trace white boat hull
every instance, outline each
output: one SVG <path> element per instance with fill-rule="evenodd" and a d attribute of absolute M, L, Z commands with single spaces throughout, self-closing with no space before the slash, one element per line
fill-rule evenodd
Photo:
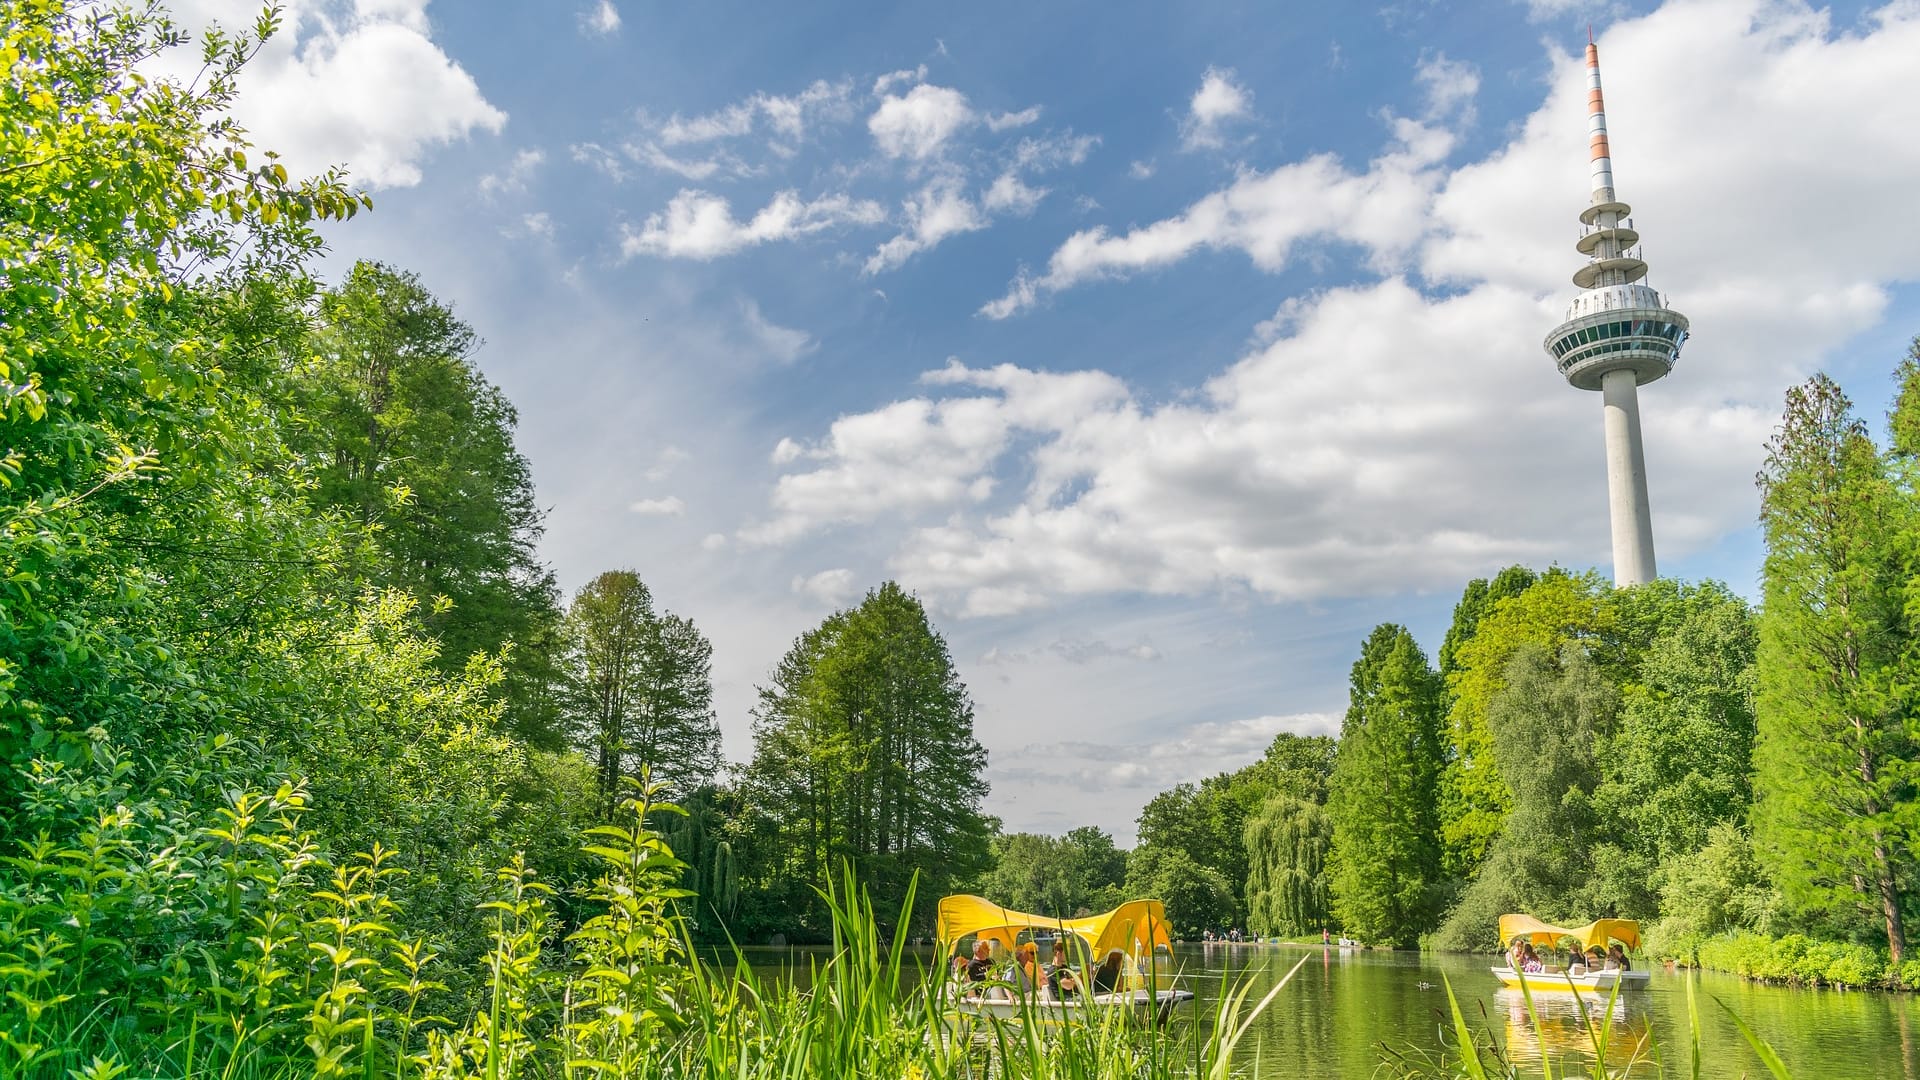
<path fill-rule="evenodd" d="M 1490 970 L 1504 986 L 1519 988 L 1524 980 L 1526 989 L 1535 992 L 1579 992 L 1610 993 L 1617 983 L 1621 990 L 1645 989 L 1651 974 L 1644 970 L 1614 971 L 1593 971 L 1577 976 L 1559 972 L 1524 974 L 1507 967 L 1494 967 Z"/>
<path fill-rule="evenodd" d="M 1005 1020 L 1022 1020 L 1030 1017 L 1046 1023 L 1065 1023 L 1096 1017 L 1100 1011 L 1112 1008 L 1128 1008 L 1137 1012 L 1142 1019 L 1164 1022 L 1177 1009 L 1192 1001 L 1194 996 L 1190 991 L 1169 989 L 1156 991 L 1141 990 L 1116 992 L 1062 1000 L 1021 1000 L 1009 998 L 961 998 L 953 1003 L 954 1010 L 964 1015 L 982 1016 Z"/>

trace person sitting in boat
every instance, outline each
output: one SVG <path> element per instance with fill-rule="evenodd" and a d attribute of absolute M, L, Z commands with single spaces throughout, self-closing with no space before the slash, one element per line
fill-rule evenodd
<path fill-rule="evenodd" d="M 1056 939 L 1053 945 L 1051 961 L 1047 977 L 1047 987 L 1054 999 L 1064 1001 L 1077 997 L 1078 989 L 1077 977 L 1068 962 L 1067 949 L 1064 941 Z"/>
<path fill-rule="evenodd" d="M 1587 948 L 1585 962 L 1589 972 L 1601 972 L 1607 969 L 1606 955 L 1603 949 L 1597 945 Z"/>
<path fill-rule="evenodd" d="M 1589 968 L 1586 962 L 1586 955 L 1581 949 L 1577 942 L 1569 948 L 1567 975 L 1577 978 L 1588 974 Z"/>
<path fill-rule="evenodd" d="M 1092 989 L 1095 994 L 1111 993 L 1118 989 L 1121 981 L 1121 972 L 1125 959 L 1123 951 L 1115 947 L 1109 951 L 1100 966 L 1095 969 L 1092 978 Z"/>
<path fill-rule="evenodd" d="M 1608 970 L 1631 971 L 1631 966 L 1629 960 L 1620 944 L 1616 943 L 1610 946 L 1607 956 L 1607 966 Z"/>
<path fill-rule="evenodd" d="M 1041 978 L 1037 958 L 1037 944 L 1029 941 L 1019 946 L 1016 952 L 1016 961 L 1009 981 L 1016 986 L 1022 996 L 1034 993 L 1041 984 Z"/>
<path fill-rule="evenodd" d="M 990 978 L 992 965 L 991 963 L 992 949 L 989 939 L 976 939 L 971 960 L 967 962 L 965 969 L 967 979 L 970 983 L 979 984 L 984 983 Z M 979 997 L 979 988 L 976 986 L 969 991 L 969 997 Z"/>
<path fill-rule="evenodd" d="M 1523 937 L 1516 936 L 1511 942 L 1507 954 L 1508 966 L 1510 970 L 1517 972 L 1523 970 L 1525 959 L 1525 941 Z"/>
<path fill-rule="evenodd" d="M 1522 966 L 1516 970 L 1529 974 L 1540 974 L 1545 972 L 1545 965 L 1530 942 L 1521 942 Z"/>

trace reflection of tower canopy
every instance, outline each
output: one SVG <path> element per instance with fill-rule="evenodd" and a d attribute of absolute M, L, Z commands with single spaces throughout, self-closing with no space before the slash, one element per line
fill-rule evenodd
<path fill-rule="evenodd" d="M 1575 388 L 1603 392 L 1615 581 L 1618 586 L 1636 585 L 1657 577 L 1637 400 L 1637 386 L 1663 377 L 1672 369 L 1690 329 L 1685 317 L 1668 307 L 1666 298 L 1642 282 L 1648 272 L 1628 205 L 1616 199 L 1596 45 L 1587 45 L 1588 109 L 1592 191 L 1590 205 L 1579 215 L 1583 227 L 1575 248 L 1589 260 L 1572 278 L 1582 292 L 1570 303 L 1566 320 L 1547 337 L 1545 346 L 1561 373 Z"/>

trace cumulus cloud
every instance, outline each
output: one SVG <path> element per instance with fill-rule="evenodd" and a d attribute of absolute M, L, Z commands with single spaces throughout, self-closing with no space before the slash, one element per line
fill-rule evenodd
<path fill-rule="evenodd" d="M 980 209 L 964 194 L 964 184 L 957 176 L 944 175 L 931 181 L 904 203 L 907 229 L 883 243 L 865 263 L 864 272 L 870 275 L 897 268 L 917 253 L 932 247 L 948 237 L 985 228 L 988 222 Z"/>
<path fill-rule="evenodd" d="M 1217 149 L 1227 144 L 1226 130 L 1252 116 L 1252 93 L 1239 83 L 1234 70 L 1209 67 L 1204 74 L 1201 85 L 1190 100 L 1188 113 L 1180 128 L 1185 149 Z"/>
<path fill-rule="evenodd" d="M 772 455 L 776 464 L 815 463 L 814 468 L 780 477 L 773 496 L 776 517 L 742 532 L 742 539 L 754 543 L 780 543 L 830 525 L 873 520 L 884 514 L 984 500 L 994 489 L 986 470 L 1014 431 L 1057 432 L 1061 421 L 1125 399 L 1125 385 L 1110 375 L 1095 372 L 1060 374 L 1026 371 L 1010 365 L 974 370 L 954 361 L 921 377 L 928 386 L 982 388 L 994 393 L 951 398 L 937 402 L 924 397 L 897 402 L 874 412 L 840 418 L 817 445 L 784 439 Z"/>
<path fill-rule="evenodd" d="M 621 26 L 622 22 L 619 12 L 612 0 L 598 0 L 593 6 L 579 14 L 579 24 L 582 32 L 591 36 L 609 36 L 617 33 Z"/>
<path fill-rule="evenodd" d="M 1148 641 L 1142 640 L 1129 645 L 1119 645 L 1100 639 L 1060 639 L 1041 648 L 1029 650 L 1004 650 L 994 646 L 980 657 L 980 663 L 986 665 L 1023 664 L 1042 657 L 1057 657 L 1075 665 L 1084 665 L 1104 660 L 1115 659 L 1148 662 L 1160 660 L 1162 653 Z"/>
<path fill-rule="evenodd" d="M 355 0 L 295 0 L 285 6 L 284 27 L 242 71 L 234 113 L 258 147 L 279 151 L 290 172 L 315 173 L 335 165 L 346 165 L 357 184 L 370 188 L 413 186 L 422 180 L 421 165 L 434 147 L 463 139 L 478 131 L 499 133 L 508 116 L 488 102 L 471 75 L 433 42 L 423 0 Z M 259 5 L 246 0 L 183 0 L 171 6 L 181 25 L 194 30 L 216 22 L 227 28 L 248 28 L 259 13 Z M 184 65 L 172 75 L 190 79 L 199 66 L 190 49 L 161 61 Z"/>
<path fill-rule="evenodd" d="M 1438 120 L 1457 116 L 1462 125 L 1471 123 L 1474 116 L 1472 103 L 1479 90 L 1480 74 L 1473 64 L 1448 59 L 1443 51 L 1421 58 L 1415 73 L 1426 100 L 1426 115 L 1429 120 Z"/>
<path fill-rule="evenodd" d="M 664 212 L 653 213 L 637 228 L 629 224 L 622 227 L 621 250 L 624 257 L 642 255 L 709 260 L 766 243 L 793 239 L 839 226 L 877 224 L 885 219 L 885 211 L 876 203 L 836 193 L 805 202 L 793 191 L 782 191 L 744 223 L 733 216 L 730 202 L 725 197 L 698 190 L 683 190 L 675 195 Z"/>
<path fill-rule="evenodd" d="M 1572 292 L 1572 220 L 1586 198 L 1581 58 L 1562 54 L 1542 106 L 1485 159 L 1450 169 L 1451 134 L 1430 124 L 1394 118 L 1394 143 L 1362 172 L 1323 155 L 1242 177 L 1179 214 L 1117 235 L 1092 229 L 1063 243 L 1042 274 L 1022 274 L 1004 299 L 1009 312 L 1068 286 L 1172 264 L 1201 248 L 1241 250 L 1261 269 L 1284 268 L 1301 242 L 1322 237 L 1351 245 L 1379 276 L 1285 302 L 1240 357 L 1199 386 L 1146 400 L 1104 373 L 948 366 L 929 373 L 922 396 L 838 419 L 820 442 L 800 442 L 775 488 L 768 539 L 885 517 L 900 525 L 890 571 L 966 615 L 996 615 L 1043 607 L 1064 594 L 1242 592 L 1288 601 L 1446 586 L 1505 563 L 1604 560 L 1607 540 L 1598 397 L 1566 388 L 1539 347 Z M 1920 124 L 1920 99 L 1903 91 L 1920 44 L 1920 7 L 1899 3 L 1838 34 L 1824 11 L 1757 0 L 1686 0 L 1611 28 L 1602 40 L 1618 182 L 1650 244 L 1655 280 L 1694 321 L 1695 335 L 1674 376 L 1642 391 L 1658 542 L 1670 560 L 1749 526 L 1756 506 L 1751 477 L 1785 386 L 1884 315 L 1892 283 L 1920 279 L 1920 249 L 1898 228 L 1920 176 L 1920 143 L 1896 136 Z M 1436 110 L 1460 113 L 1471 80 L 1431 59 L 1420 77 Z M 1793 259 L 1767 258 L 1753 220 L 1793 222 Z M 1766 170 L 1749 167 L 1753 145 L 1771 146 Z M 1078 388 L 1041 409 L 1034 396 Z"/>
<path fill-rule="evenodd" d="M 836 607 L 841 606 L 858 595 L 858 588 L 852 571 L 845 568 L 834 568 L 811 575 L 794 577 L 791 584 L 792 592 L 809 597 L 826 605 Z"/>
<path fill-rule="evenodd" d="M 868 126 L 877 147 L 888 157 L 922 161 L 939 155 L 950 139 L 977 119 L 964 94 L 951 88 L 920 83 L 903 95 L 886 95 L 869 118 Z"/>
<path fill-rule="evenodd" d="M 1407 119 L 1388 118 L 1393 137 L 1387 149 L 1362 172 L 1351 171 L 1333 154 L 1321 154 L 1262 173 L 1245 173 L 1224 190 L 1206 196 L 1178 215 L 1115 235 L 1102 225 L 1073 234 L 1052 255 L 1045 275 L 1020 274 L 1002 297 L 982 306 L 980 313 L 992 319 L 1006 318 L 1036 303 L 1044 295 L 1096 280 L 1121 277 L 1175 263 L 1203 249 L 1240 250 L 1265 270 L 1283 268 L 1297 243 L 1318 237 L 1364 245 L 1384 263 L 1395 261 L 1426 232 L 1433 193 L 1443 178 L 1435 167 L 1452 150 L 1453 138 L 1448 132 Z"/>
<path fill-rule="evenodd" d="M 675 496 L 664 496 L 666 497 L 637 500 L 629 505 L 630 512 L 641 515 L 656 516 L 681 516 L 684 512 L 685 506 L 682 500 Z"/>

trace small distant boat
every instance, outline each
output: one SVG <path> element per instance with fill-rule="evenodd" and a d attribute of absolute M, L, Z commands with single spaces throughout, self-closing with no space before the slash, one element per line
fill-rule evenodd
<path fill-rule="evenodd" d="M 1640 930 L 1637 921 L 1622 919 L 1603 919 L 1578 927 L 1568 928 L 1551 925 L 1526 914 L 1506 914 L 1499 919 L 1500 941 L 1510 947 L 1518 939 L 1524 939 L 1538 948 L 1556 948 L 1563 939 L 1573 939 L 1581 949 L 1618 943 L 1628 950 L 1640 948 Z M 1647 970 L 1590 969 L 1570 963 L 1566 967 L 1535 972 L 1520 972 L 1509 966 L 1494 966 L 1490 971 L 1504 986 L 1518 988 L 1524 984 L 1528 991 L 1596 992 L 1609 993 L 1616 989 L 1645 989 L 1651 975 Z"/>
<path fill-rule="evenodd" d="M 1171 968 L 1171 943 L 1163 906 L 1159 900 L 1132 900 L 1105 914 L 1076 919 L 1058 919 L 1018 912 L 978 896 L 962 894 L 943 898 L 937 908 L 936 935 L 944 956 L 954 956 L 966 938 L 995 942 L 1009 955 L 1023 936 L 1032 943 L 1065 941 L 1081 990 L 1072 996 L 1054 996 L 1045 984 L 1022 996 L 1004 985 L 989 983 L 976 993 L 957 985 L 950 1005 L 957 1013 L 1009 1020 L 1032 1018 L 1044 1023 L 1065 1023 L 1093 1016 L 1108 1008 L 1127 1008 L 1146 1020 L 1165 1022 L 1174 1011 L 1192 1001 L 1194 993 L 1177 987 Z M 1091 993 L 1093 969 L 1115 950 L 1122 955 L 1119 983 L 1108 993 Z"/>

